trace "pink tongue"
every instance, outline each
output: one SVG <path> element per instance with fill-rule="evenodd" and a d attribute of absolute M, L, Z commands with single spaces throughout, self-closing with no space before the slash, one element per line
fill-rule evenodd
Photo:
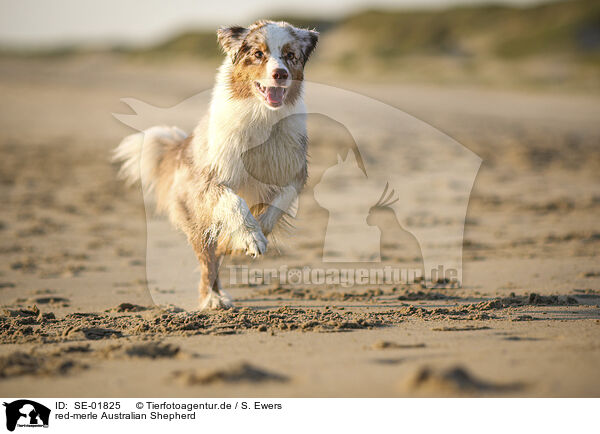
<path fill-rule="evenodd" d="M 281 104 L 282 102 L 284 92 L 284 88 L 278 87 L 268 87 L 266 92 L 267 100 L 270 104 Z"/>

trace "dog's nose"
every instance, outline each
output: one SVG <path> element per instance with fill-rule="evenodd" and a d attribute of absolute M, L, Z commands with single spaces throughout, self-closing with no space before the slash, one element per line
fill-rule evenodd
<path fill-rule="evenodd" d="M 279 68 L 277 69 L 275 69 L 272 74 L 273 79 L 278 80 L 287 80 L 288 76 L 288 74 L 287 70 Z"/>

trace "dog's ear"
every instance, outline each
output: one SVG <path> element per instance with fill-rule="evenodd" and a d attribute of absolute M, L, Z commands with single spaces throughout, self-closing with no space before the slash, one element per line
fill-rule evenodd
<path fill-rule="evenodd" d="M 299 36 L 302 42 L 302 49 L 304 56 L 304 62 L 308 61 L 310 56 L 316 47 L 318 41 L 319 35 L 318 31 L 312 30 L 306 30 L 302 29 L 299 33 Z"/>
<path fill-rule="evenodd" d="M 244 39 L 249 32 L 249 29 L 243 27 L 237 26 L 230 27 L 222 27 L 217 30 L 217 37 L 218 41 L 225 53 L 229 55 L 233 58 L 241 46 Z"/>

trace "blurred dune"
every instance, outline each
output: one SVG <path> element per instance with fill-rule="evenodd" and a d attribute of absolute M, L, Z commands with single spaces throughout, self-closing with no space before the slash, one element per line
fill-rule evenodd
<path fill-rule="evenodd" d="M 600 89 L 600 3 L 593 0 L 575 0 L 539 4 L 527 7 L 517 7 L 494 5 L 469 5 L 440 10 L 370 10 L 357 13 L 338 20 L 288 16 L 272 16 L 264 18 L 289 21 L 297 26 L 315 28 L 321 32 L 320 47 L 310 67 L 327 75 L 332 74 L 386 81 L 400 79 L 406 81 L 432 82 L 442 84 L 468 84 L 578 89 L 587 91 Z M 102 51 L 136 61 L 195 60 L 216 66 L 222 57 L 213 30 L 183 31 L 157 45 L 141 48 L 117 46 Z M 13 51 L 6 49 L 0 52 L 4 56 L 59 58 L 95 54 L 99 51 L 76 45 L 59 47 L 44 51 Z"/>

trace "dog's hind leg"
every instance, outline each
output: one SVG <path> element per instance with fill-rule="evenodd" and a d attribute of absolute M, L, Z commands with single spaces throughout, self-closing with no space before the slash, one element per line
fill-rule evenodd
<path fill-rule="evenodd" d="M 199 307 L 201 310 L 208 309 L 227 309 L 232 307 L 232 302 L 228 295 L 221 291 L 218 273 L 220 263 L 220 259 L 217 255 L 215 246 L 212 242 L 207 245 L 197 241 L 193 246 L 199 262 L 201 275 L 198 289 L 199 291 Z"/>

